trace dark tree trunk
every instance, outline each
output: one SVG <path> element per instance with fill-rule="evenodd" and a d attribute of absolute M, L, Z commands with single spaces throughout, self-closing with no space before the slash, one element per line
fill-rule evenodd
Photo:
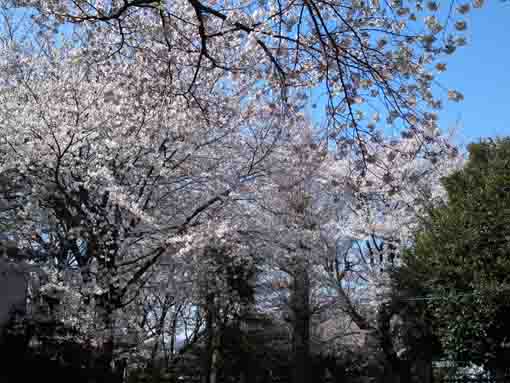
<path fill-rule="evenodd" d="M 217 381 L 218 347 L 217 319 L 216 316 L 215 298 L 214 293 L 208 293 L 206 299 L 206 328 L 207 338 L 204 359 L 204 366 L 202 376 L 202 383 L 216 383 Z"/>
<path fill-rule="evenodd" d="M 412 378 L 413 378 L 412 382 L 417 383 L 432 383 L 433 374 L 432 367 L 432 358 L 418 357 L 413 363 Z"/>
<path fill-rule="evenodd" d="M 294 275 L 293 287 L 291 301 L 291 308 L 293 313 L 292 330 L 293 372 L 292 373 L 293 383 L 308 383 L 310 380 L 308 375 L 310 368 L 310 301 L 309 303 L 310 287 L 309 278 L 305 262 L 301 261 L 297 266 Z"/>

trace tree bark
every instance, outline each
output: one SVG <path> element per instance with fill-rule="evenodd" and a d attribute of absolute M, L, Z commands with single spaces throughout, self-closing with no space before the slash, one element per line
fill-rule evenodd
<path fill-rule="evenodd" d="M 310 288 L 309 277 L 304 260 L 299 260 L 294 275 L 293 287 L 291 301 L 291 307 L 293 314 L 292 328 L 293 332 L 292 342 L 293 360 L 293 372 L 292 370 L 293 383 L 307 383 L 310 381 L 308 375 L 310 367 L 310 316 L 311 314 L 309 298 L 310 294 Z"/>
<path fill-rule="evenodd" d="M 204 370 L 202 376 L 202 383 L 216 383 L 217 379 L 218 357 L 219 350 L 218 339 L 215 299 L 214 293 L 208 293 L 206 299 L 206 321 L 207 341 L 204 360 Z"/>

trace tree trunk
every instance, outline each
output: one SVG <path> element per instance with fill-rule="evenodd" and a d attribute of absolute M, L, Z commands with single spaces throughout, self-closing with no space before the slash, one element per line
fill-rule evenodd
<path fill-rule="evenodd" d="M 105 328 L 106 335 L 102 346 L 99 369 L 99 373 L 101 374 L 100 378 L 105 379 L 111 379 L 112 374 L 113 370 L 114 350 L 114 341 L 112 313 L 107 313 L 105 320 L 106 330 Z M 114 383 L 119 383 L 115 381 Z"/>
<path fill-rule="evenodd" d="M 209 383 L 216 383 L 217 381 L 217 377 L 218 357 L 218 352 L 219 354 L 218 348 L 214 345 L 212 350 L 211 361 L 209 377 Z"/>
<path fill-rule="evenodd" d="M 202 376 L 202 383 L 216 383 L 217 379 L 217 374 L 219 351 L 219 342 L 217 328 L 217 323 L 215 302 L 215 297 L 213 293 L 209 293 L 206 298 L 206 321 L 207 341 L 204 360 L 204 370 Z"/>
<path fill-rule="evenodd" d="M 296 268 L 294 275 L 293 288 L 291 300 L 291 308 L 293 312 L 292 330 L 293 330 L 292 346 L 293 350 L 293 383 L 307 383 L 310 381 L 308 374 L 310 367 L 310 301 L 309 303 L 310 287 L 309 278 L 305 262 L 301 260 Z"/>
<path fill-rule="evenodd" d="M 431 358 L 422 357 L 418 357 L 413 363 L 414 367 L 413 371 L 413 382 L 418 383 L 432 383 L 432 376 L 433 378 L 432 369 L 432 362 Z"/>

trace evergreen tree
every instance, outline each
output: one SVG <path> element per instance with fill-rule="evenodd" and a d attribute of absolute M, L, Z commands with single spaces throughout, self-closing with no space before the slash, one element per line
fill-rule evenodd
<path fill-rule="evenodd" d="M 506 319 L 510 312 L 510 138 L 479 142 L 469 146 L 469 159 L 464 168 L 445 178 L 443 184 L 447 192 L 447 202 L 431 210 L 429 219 L 424 228 L 417 236 L 414 247 L 404 258 L 404 266 L 400 273 L 412 271 L 414 280 L 428 295 L 425 307 L 433 317 L 435 326 L 445 352 L 454 359 L 483 365 L 495 375 L 507 374 L 510 363 L 510 328 Z"/>

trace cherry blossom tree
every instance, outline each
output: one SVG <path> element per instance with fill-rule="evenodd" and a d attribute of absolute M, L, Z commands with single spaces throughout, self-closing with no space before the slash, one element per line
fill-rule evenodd
<path fill-rule="evenodd" d="M 251 221 L 245 234 L 253 241 L 259 242 L 269 261 L 267 272 L 274 286 L 281 291 L 274 304 L 290 312 L 289 318 L 295 343 L 296 376 L 307 377 L 299 368 L 310 353 L 311 326 L 325 309 L 336 313 L 336 321 L 337 331 L 331 338 L 339 338 L 343 330 L 339 318 L 346 318 L 361 332 L 381 340 L 378 312 L 389 295 L 389 273 L 392 264 L 397 264 L 400 248 L 409 243 L 427 211 L 445 196 L 439 180 L 462 164 L 462 159 L 447 137 L 436 137 L 421 155 L 416 147 L 422 144 L 414 137 L 386 139 L 371 146 L 367 166 L 359 166 L 359 159 L 349 151 L 334 154 L 318 138 L 309 124 L 298 128 L 293 140 L 278 148 L 277 163 L 268 181 L 257 180 L 256 191 L 248 216 Z M 351 333 L 354 327 L 348 326 Z"/>
<path fill-rule="evenodd" d="M 363 257 L 378 257 L 390 249 L 389 240 L 407 241 L 428 197 L 442 192 L 425 186 L 435 187 L 437 176 L 448 169 L 455 150 L 438 134 L 436 109 L 441 107 L 441 97 L 435 94 L 435 75 L 447 68 L 442 58 L 466 43 L 464 15 L 471 6 L 451 7 L 446 24 L 439 21 L 441 10 L 439 2 L 401 1 L 261 1 L 139 0 L 79 1 L 5 0 L 1 2 L 0 60 L 0 176 L 23 180 L 23 203 L 16 205 L 9 231 L 20 247 L 39 260 L 49 276 L 43 291 L 56 292 L 74 308 L 67 319 L 98 340 L 103 349 L 105 369 L 109 369 L 121 339 L 130 331 L 136 339 L 157 338 L 152 351 L 156 354 L 167 322 L 174 338 L 179 324 L 165 321 L 168 314 L 178 319 L 183 306 L 200 306 L 201 272 L 210 272 L 202 257 L 213 241 L 235 243 L 234 258 L 249 259 L 246 243 L 266 251 L 268 269 L 275 266 L 293 277 L 292 306 L 301 313 L 310 310 L 310 296 L 319 298 L 324 290 L 320 276 L 328 281 L 345 311 L 362 325 L 364 319 L 347 293 L 347 283 L 370 296 L 370 283 L 353 282 L 356 278 L 377 279 L 373 264 Z M 303 335 L 296 354 L 307 355 L 309 315 L 295 322 L 295 333 Z M 319 108 L 318 128 L 304 122 L 303 111 Z M 403 133 L 401 139 L 386 138 L 387 125 Z M 462 94 L 450 89 L 446 96 L 453 101 L 462 100 Z M 178 291 L 188 293 L 194 298 L 186 300 Z M 231 303 L 224 294 L 221 304 Z"/>
<path fill-rule="evenodd" d="M 232 192 L 262 169 L 260 163 L 271 152 L 272 143 L 279 134 L 278 113 L 267 115 L 263 123 L 254 124 L 252 116 L 239 113 L 239 100 L 223 89 L 203 87 L 190 98 L 176 95 L 171 89 L 174 85 L 156 60 L 146 66 L 147 57 L 139 53 L 123 61 L 116 57 L 98 61 L 86 48 L 73 45 L 72 40 L 59 41 L 41 26 L 37 39 L 27 38 L 18 41 L 16 34 L 5 33 L 5 44 L 13 46 L 5 64 L 7 70 L 3 79 L 1 120 L 5 128 L 2 140 L 2 170 L 13 172 L 24 178 L 27 203 L 18 209 L 18 220 L 14 231 L 20 246 L 45 254 L 47 272 L 55 277 L 50 282 L 69 287 L 82 298 L 76 302 L 77 323 L 102 338 L 107 366 L 113 357 L 115 334 L 123 308 L 138 298 L 139 291 L 153 276 L 153 267 L 169 255 L 177 257 L 188 254 L 192 243 L 198 250 L 206 239 L 203 216 L 209 210 L 218 209 Z M 215 73 L 200 79 L 213 85 L 221 80 Z M 79 278 L 70 280 L 64 276 L 69 269 L 77 270 Z M 85 317 L 77 308 L 96 307 Z M 80 39 L 79 32 L 71 32 L 71 39 Z M 166 278 L 162 272 L 157 274 L 158 281 Z M 18 20 L 15 14 L 10 20 L 14 23 Z"/>
<path fill-rule="evenodd" d="M 435 75 L 447 69 L 442 57 L 454 53 L 457 48 L 466 44 L 464 33 L 468 26 L 464 16 L 472 7 L 465 2 L 457 6 L 434 1 L 355 1 L 348 3 L 337 1 L 262 1 L 256 2 L 183 0 L 175 2 L 144 0 L 76 1 L 62 0 L 56 1 L 24 0 L 12 2 L 17 7 L 30 7 L 34 13 L 34 21 L 46 29 L 57 32 L 72 28 L 77 34 L 73 45 L 80 48 L 90 60 L 132 60 L 140 54 L 149 62 L 158 62 L 157 69 L 173 86 L 166 91 L 188 99 L 208 112 L 209 105 L 202 97 L 203 88 L 211 89 L 210 77 L 219 79 L 213 86 L 244 98 L 257 97 L 259 101 L 274 108 L 282 107 L 290 113 L 303 106 L 307 95 L 312 89 L 325 107 L 327 132 L 333 141 L 356 140 L 362 155 L 364 141 L 374 134 L 370 126 L 371 114 L 391 124 L 395 122 L 419 136 L 428 135 L 436 128 L 437 116 L 429 110 L 441 107 L 441 98 L 433 95 Z M 455 101 L 463 99 L 459 91 L 449 90 L 448 98 Z M 439 21 L 446 12 L 446 22 Z M 474 7 L 480 7 L 482 2 L 475 2 Z"/>

